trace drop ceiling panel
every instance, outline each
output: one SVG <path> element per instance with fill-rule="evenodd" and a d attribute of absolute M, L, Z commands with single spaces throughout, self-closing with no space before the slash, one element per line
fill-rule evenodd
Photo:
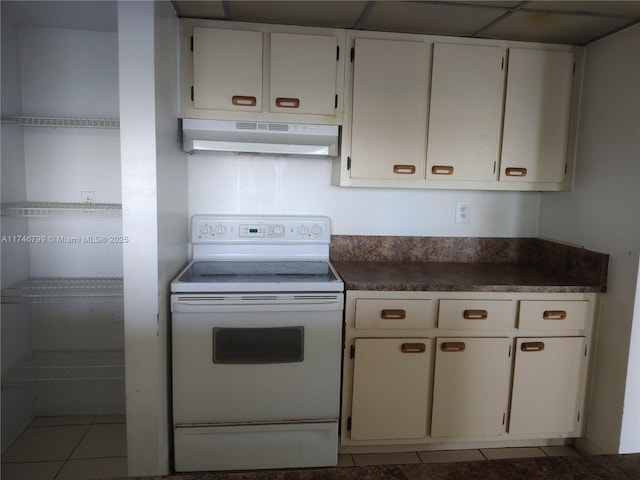
<path fill-rule="evenodd" d="M 230 20 L 242 22 L 254 22 L 327 27 L 338 28 L 352 28 L 355 24 L 366 5 L 367 1 L 277 1 L 273 2 L 255 1 L 228 1 Z"/>
<path fill-rule="evenodd" d="M 469 36 L 480 30 L 486 25 L 509 11 L 501 8 L 483 8 L 474 6 L 434 3 L 412 2 L 376 2 L 368 15 L 360 25 L 360 29 L 444 35 Z"/>
<path fill-rule="evenodd" d="M 198 18 L 215 19 L 225 19 L 224 9 L 222 1 L 179 1 L 174 3 L 176 3 L 179 10 L 178 14 L 184 17 Z"/>
<path fill-rule="evenodd" d="M 221 19 L 233 21 L 313 26 L 458 36 L 467 37 L 476 36 L 488 38 L 578 44 L 584 44 L 612 33 L 625 26 L 640 22 L 640 1 L 588 1 L 583 0 L 569 1 L 564 0 L 550 1 L 493 0 L 417 1 L 324 1 L 318 0 L 302 1 L 264 0 L 242 1 L 232 0 L 225 2 L 219 0 L 193 1 L 173 0 L 180 17 Z M 86 2 L 73 2 L 79 5 Z M 21 2 L 31 4 L 35 2 Z"/>
<path fill-rule="evenodd" d="M 640 16 L 640 1 L 568 1 L 563 0 L 559 1 L 533 1 L 526 4 L 525 9 L 531 9 L 562 12 L 586 12 L 596 14 L 614 16 L 626 16 L 632 19 Z"/>
<path fill-rule="evenodd" d="M 544 12 L 519 11 L 483 32 L 481 37 L 488 38 L 556 43 L 581 44 L 624 26 L 629 23 L 628 19 L 579 15 L 556 15 Z"/>

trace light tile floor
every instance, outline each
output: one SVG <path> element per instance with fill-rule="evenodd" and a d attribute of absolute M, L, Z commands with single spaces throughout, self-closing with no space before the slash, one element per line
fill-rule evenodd
<path fill-rule="evenodd" d="M 2 480 L 87 480 L 99 478 L 127 477 L 126 440 L 125 416 L 74 416 L 70 417 L 41 417 L 36 419 L 2 455 L 1 476 Z M 580 455 L 576 450 L 569 446 L 527 447 L 390 453 L 378 454 L 339 454 L 339 467 L 397 464 L 479 461 L 513 458 Z"/>
<path fill-rule="evenodd" d="M 556 456 L 575 456 L 580 455 L 572 446 L 551 446 L 549 447 L 521 447 L 439 451 L 425 451 L 398 453 L 339 455 L 339 465 L 344 467 L 372 465 L 426 463 L 439 463 L 492 460 L 499 459 Z"/>
<path fill-rule="evenodd" d="M 72 416 L 68 417 L 38 417 L 31 424 L 2 455 L 1 476 L 2 480 L 86 480 L 100 478 L 125 477 L 127 473 L 126 442 L 126 425 L 124 416 Z"/>

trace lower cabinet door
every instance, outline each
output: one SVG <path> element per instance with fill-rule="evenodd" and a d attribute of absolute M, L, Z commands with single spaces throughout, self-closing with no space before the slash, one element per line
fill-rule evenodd
<path fill-rule="evenodd" d="M 427 415 L 430 397 L 431 339 L 425 338 L 369 338 L 355 340 L 352 406 L 350 435 L 352 440 L 401 439 L 424 438 L 427 432 Z"/>
<path fill-rule="evenodd" d="M 584 371 L 586 359 L 586 345 L 584 337 L 561 337 L 557 338 L 518 338 L 516 344 L 514 376 L 509 427 L 509 434 L 558 434 L 574 432 L 580 425 L 580 411 L 584 389 Z"/>
<path fill-rule="evenodd" d="M 433 405 L 431 424 L 431 437 L 493 436 L 504 434 L 509 393 L 511 362 L 511 340 L 507 338 L 438 338 L 436 344 Z"/>

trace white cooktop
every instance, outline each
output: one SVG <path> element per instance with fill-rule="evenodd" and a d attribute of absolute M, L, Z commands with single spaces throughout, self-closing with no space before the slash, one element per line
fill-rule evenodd
<path fill-rule="evenodd" d="M 171 284 L 173 293 L 261 292 L 343 292 L 343 283 L 329 261 L 329 246 L 331 234 L 329 217 L 320 216 L 259 216 L 237 215 L 193 215 L 191 223 L 191 236 L 192 259 Z"/>

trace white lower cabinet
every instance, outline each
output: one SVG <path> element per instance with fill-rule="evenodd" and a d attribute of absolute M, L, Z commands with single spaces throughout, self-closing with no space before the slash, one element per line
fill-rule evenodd
<path fill-rule="evenodd" d="M 511 357 L 511 340 L 507 338 L 454 338 L 438 338 L 436 346 L 433 405 L 431 427 L 431 437 L 490 436 L 503 434 L 505 429 L 509 392 Z"/>
<path fill-rule="evenodd" d="M 357 440 L 390 439 L 418 439 L 427 437 L 427 410 L 430 398 L 431 338 L 364 338 L 355 340 L 353 352 L 354 358 L 354 375 L 352 405 L 351 430 L 351 438 Z"/>
<path fill-rule="evenodd" d="M 513 434 L 548 434 L 553 435 L 576 430 L 581 423 L 582 386 L 584 381 L 587 353 L 585 337 L 575 337 L 555 338 L 518 338 L 516 344 L 514 374 L 509 432 Z"/>
<path fill-rule="evenodd" d="M 418 449 L 422 445 L 430 444 L 429 449 L 476 448 L 483 445 L 499 446 L 549 445 L 562 439 L 582 437 L 586 423 L 588 401 L 586 394 L 592 339 L 599 297 L 598 293 L 347 291 L 345 305 L 345 343 L 343 361 L 343 391 L 340 448 L 341 453 L 369 453 Z"/>

